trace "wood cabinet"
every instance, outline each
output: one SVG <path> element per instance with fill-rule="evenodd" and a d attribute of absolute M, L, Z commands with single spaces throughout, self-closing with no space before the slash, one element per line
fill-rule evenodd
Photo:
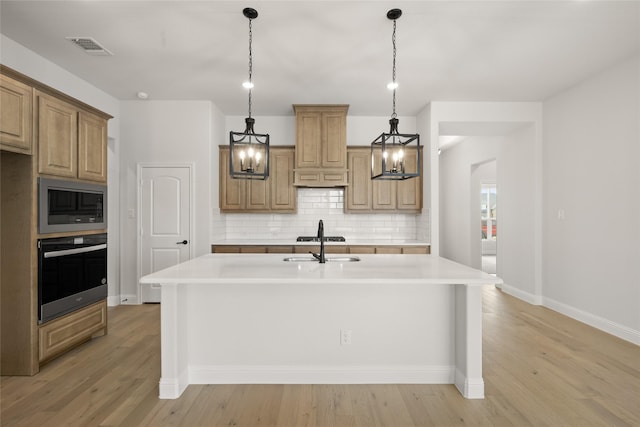
<path fill-rule="evenodd" d="M 38 173 L 61 177 L 77 178 L 77 119 L 78 113 L 75 107 L 65 102 L 44 94 L 39 93 L 37 97 L 38 101 Z"/>
<path fill-rule="evenodd" d="M 102 335 L 106 333 L 107 325 L 107 307 L 106 300 L 102 301 L 73 312 L 64 316 L 42 325 L 39 328 L 39 361 L 44 362 L 66 351 L 70 348 L 89 339 L 96 334 Z"/>
<path fill-rule="evenodd" d="M 215 244 L 211 246 L 211 252 L 214 253 L 285 253 L 289 254 L 294 252 L 294 245 L 219 245 Z"/>
<path fill-rule="evenodd" d="M 23 154 L 32 154 L 32 118 L 33 112 L 32 105 L 33 89 L 29 86 L 6 75 L 0 73 L 0 149 Z"/>
<path fill-rule="evenodd" d="M 426 254 L 430 254 L 430 246 L 426 244 L 422 245 L 380 245 L 376 246 L 366 245 L 349 245 L 349 253 L 354 254 Z"/>
<path fill-rule="evenodd" d="M 0 63 L 0 173 L 2 190 L 0 194 L 0 323 L 0 374 L 5 375 L 35 375 L 39 370 L 41 364 L 96 334 L 106 332 L 106 300 L 101 302 L 99 320 L 95 308 L 86 308 L 38 326 L 38 255 L 37 251 L 38 195 L 37 177 L 41 175 L 106 183 L 107 121 L 111 116 L 5 66 Z M 72 232 L 64 235 L 83 234 L 87 232 Z"/>
<path fill-rule="evenodd" d="M 395 181 L 396 185 L 396 197 L 397 209 L 404 212 L 408 211 L 413 212 L 420 212 L 422 209 L 423 178 L 424 172 L 422 171 L 419 177 L 409 179 L 400 181 Z M 408 170 L 416 170 L 416 164 L 418 160 L 418 154 L 414 149 L 404 155 L 404 159 Z M 423 155 L 421 151 L 419 155 Z"/>
<path fill-rule="evenodd" d="M 297 209 L 297 191 L 293 184 L 293 174 L 295 153 L 292 148 L 271 147 L 270 160 L 271 165 L 269 181 L 270 181 L 270 210 L 273 212 L 295 212 Z"/>
<path fill-rule="evenodd" d="M 106 182 L 107 176 L 107 120 L 98 116 L 82 110 L 70 103 L 52 96 L 40 92 L 36 92 L 38 103 L 38 172 L 41 174 L 67 178 L 74 178 L 98 182 Z"/>
<path fill-rule="evenodd" d="M 102 182 L 106 183 L 107 179 L 107 152 L 108 148 L 107 129 L 107 120 L 101 118 L 93 114 L 80 110 L 78 118 L 78 179 Z"/>
<path fill-rule="evenodd" d="M 34 157 L 7 151 L 0 151 L 0 184 L 3 188 L 0 192 L 0 329 L 0 374 L 5 375 L 32 375 L 38 372 L 37 297 L 37 264 L 38 260 L 36 242 L 37 201 L 35 194 L 37 186 L 34 176 L 35 163 Z"/>
<path fill-rule="evenodd" d="M 293 105 L 296 116 L 295 185 L 313 187 L 342 186 L 347 185 L 346 125 L 346 117 L 349 105 Z"/>
<path fill-rule="evenodd" d="M 345 188 L 345 212 L 350 213 L 416 213 L 422 211 L 422 192 L 423 174 L 419 177 L 401 181 L 389 180 L 371 180 L 371 152 L 369 147 L 348 147 L 349 171 L 349 186 Z M 404 161 L 415 164 L 417 157 L 408 153 Z"/>
<path fill-rule="evenodd" d="M 222 212 L 233 213 L 267 212 L 278 213 L 294 213 L 297 208 L 297 195 L 293 183 L 293 172 L 294 152 L 292 147 L 270 147 L 270 176 L 265 180 L 258 180 L 236 179 L 232 178 L 229 173 L 229 146 L 221 146 L 219 160 L 219 205 Z"/>
<path fill-rule="evenodd" d="M 345 212 L 358 212 L 356 211 L 369 212 L 372 210 L 372 192 L 371 167 L 370 151 L 363 149 L 348 149 L 349 186 L 345 187 Z"/>
<path fill-rule="evenodd" d="M 340 245 L 325 244 L 325 253 L 330 254 L 430 254 L 430 246 L 426 244 L 415 245 Z M 320 245 L 237 245 L 215 244 L 211 246 L 211 253 L 294 253 L 303 254 L 311 252 L 319 252 Z"/>
<path fill-rule="evenodd" d="M 294 253 L 300 254 L 319 253 L 320 251 L 320 244 L 316 245 L 296 245 L 294 248 Z M 345 245 L 329 245 L 325 243 L 325 254 L 344 254 L 349 253 L 349 248 Z"/>

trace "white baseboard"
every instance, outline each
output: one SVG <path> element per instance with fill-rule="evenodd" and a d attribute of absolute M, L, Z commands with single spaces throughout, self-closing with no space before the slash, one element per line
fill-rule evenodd
<path fill-rule="evenodd" d="M 120 304 L 125 305 L 137 305 L 141 303 L 139 303 L 137 295 L 133 294 L 129 295 L 125 294 L 121 294 L 119 298 L 120 298 Z"/>
<path fill-rule="evenodd" d="M 631 328 L 619 324 L 568 305 L 546 297 L 542 299 L 544 306 L 572 318 L 588 325 L 640 346 L 640 332 Z"/>
<path fill-rule="evenodd" d="M 507 283 L 503 283 L 500 287 L 504 292 L 517 298 L 529 303 L 533 305 L 543 305 L 543 298 L 534 294 L 524 291 L 509 285 Z"/>
<path fill-rule="evenodd" d="M 160 378 L 159 385 L 159 399 L 175 399 L 179 398 L 186 389 L 189 383 L 187 382 L 188 376 L 186 371 L 180 374 L 178 378 Z"/>
<path fill-rule="evenodd" d="M 484 382 L 482 377 L 478 378 L 466 378 L 460 371 L 456 369 L 455 372 L 455 386 L 465 398 L 470 399 L 484 399 Z"/>
<path fill-rule="evenodd" d="M 189 366 L 189 384 L 196 384 L 453 384 L 455 377 L 455 367 L 451 366 L 379 366 L 367 367 L 347 366 L 325 367 L 312 366 L 306 367 L 284 366 L 228 366 Z"/>
<path fill-rule="evenodd" d="M 521 290 L 505 283 L 501 285 L 502 291 L 517 298 L 534 305 L 541 305 L 574 319 L 637 345 L 640 345 L 640 331 L 638 331 L 611 321 L 549 298 L 532 294 Z"/>
<path fill-rule="evenodd" d="M 121 297 L 118 295 L 114 296 L 108 296 L 107 299 L 107 306 L 110 307 L 116 306 L 120 305 L 121 301 Z"/>

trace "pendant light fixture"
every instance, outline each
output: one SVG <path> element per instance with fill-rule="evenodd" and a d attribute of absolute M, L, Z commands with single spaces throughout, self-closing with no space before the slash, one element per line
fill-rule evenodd
<path fill-rule="evenodd" d="M 246 8 L 242 10 L 244 15 L 249 21 L 249 78 L 247 82 L 243 83 L 243 87 L 247 88 L 249 92 L 248 99 L 248 116 L 245 120 L 245 128 L 244 132 L 230 132 L 230 143 L 229 170 L 232 178 L 266 180 L 269 175 L 269 134 L 255 134 L 254 127 L 255 119 L 251 117 L 252 109 L 252 90 L 253 86 L 252 77 L 252 20 L 258 17 L 258 12 L 252 8 Z"/>
<path fill-rule="evenodd" d="M 371 144 L 371 160 L 372 164 L 371 173 L 371 179 L 402 180 L 420 176 L 421 165 L 420 160 L 420 138 L 418 134 L 401 134 L 398 130 L 398 121 L 396 111 L 396 90 L 398 86 L 396 79 L 396 21 L 402 14 L 401 9 L 390 9 L 387 14 L 387 18 L 393 21 L 393 33 L 392 37 L 393 55 L 392 81 L 387 87 L 393 91 L 393 109 L 390 121 L 390 132 L 379 135 Z"/>

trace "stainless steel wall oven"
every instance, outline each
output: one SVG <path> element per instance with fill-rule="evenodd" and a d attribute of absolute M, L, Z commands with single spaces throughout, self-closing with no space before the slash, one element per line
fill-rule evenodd
<path fill-rule="evenodd" d="M 42 239 L 38 240 L 38 309 L 39 323 L 43 323 L 103 299 L 107 297 L 107 234 L 101 234 Z"/>

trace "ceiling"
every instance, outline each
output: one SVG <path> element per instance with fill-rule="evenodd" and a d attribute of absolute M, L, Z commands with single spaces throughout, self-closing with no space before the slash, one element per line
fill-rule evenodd
<path fill-rule="evenodd" d="M 349 115 L 382 116 L 391 114 L 392 96 L 386 85 L 391 80 L 392 50 L 391 38 L 393 23 L 385 17 L 389 8 L 402 8 L 403 14 L 397 22 L 397 115 L 415 115 L 430 101 L 541 101 L 614 64 L 640 52 L 640 1 L 329 1 L 128 1 L 1 1 L 0 6 L 0 32 L 120 100 L 136 99 L 136 92 L 144 91 L 154 100 L 212 100 L 225 115 L 247 115 L 248 92 L 241 85 L 248 75 L 248 19 L 241 14 L 244 7 L 254 7 L 260 14 L 253 22 L 253 116 L 292 115 L 292 103 L 350 103 Z M 90 56 L 64 38 L 73 36 L 92 37 L 115 55 Z"/>

